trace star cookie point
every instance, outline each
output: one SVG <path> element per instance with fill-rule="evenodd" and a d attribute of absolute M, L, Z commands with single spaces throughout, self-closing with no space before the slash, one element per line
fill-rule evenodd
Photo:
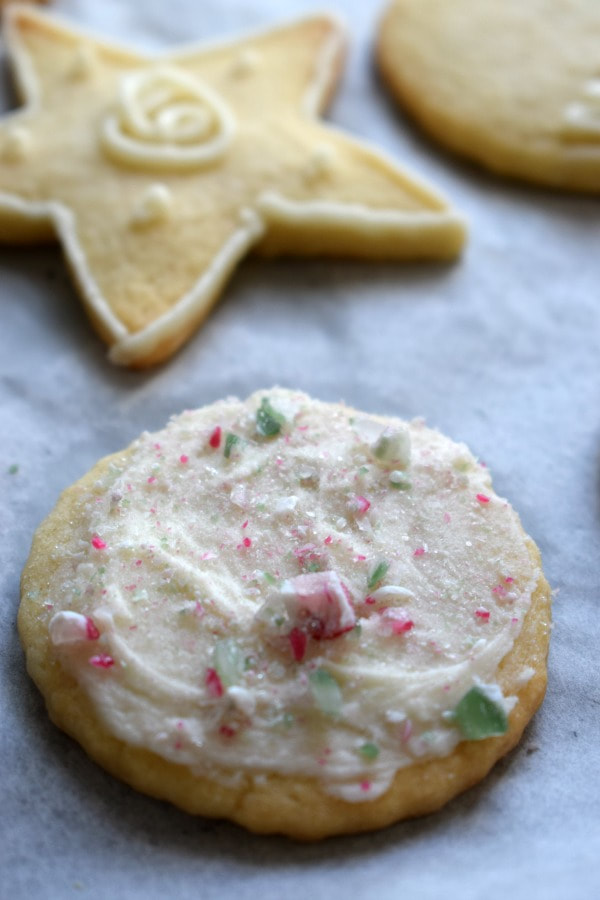
<path fill-rule="evenodd" d="M 105 42 L 44 13 L 20 7 L 9 12 L 7 39 L 26 106 L 0 121 L 0 236 L 34 241 L 53 228 L 63 247 L 92 321 L 110 348 L 111 361 L 138 367 L 161 362 L 174 352 L 205 318 L 237 264 L 253 248 L 265 254 L 334 255 L 379 259 L 448 258 L 458 253 L 465 234 L 463 222 L 434 191 L 424 187 L 381 154 L 318 119 L 340 77 L 346 33 L 334 16 L 315 16 L 224 42 L 189 47 L 150 57 Z"/>

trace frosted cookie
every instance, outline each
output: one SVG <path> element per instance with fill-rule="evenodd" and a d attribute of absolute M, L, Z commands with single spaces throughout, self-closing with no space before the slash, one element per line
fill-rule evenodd
<path fill-rule="evenodd" d="M 459 253 L 466 232 L 462 221 L 438 195 L 375 150 L 318 121 L 341 74 L 345 32 L 337 20 L 323 14 L 219 44 L 187 48 L 156 58 L 104 43 L 41 12 L 20 8 L 7 12 L 6 42 L 25 107 L 0 121 L 0 240 L 33 242 L 58 236 L 93 324 L 110 347 L 112 362 L 145 367 L 169 357 L 193 332 L 207 314 L 240 260 L 252 249 L 264 254 L 337 255 L 374 259 L 449 259 Z"/>
<path fill-rule="evenodd" d="M 436 140 L 497 172 L 556 187 L 595 192 L 600 191 L 600 11 L 597 0 L 452 0 L 392 0 L 379 29 L 377 58 L 385 80 L 403 105 Z"/>
<path fill-rule="evenodd" d="M 537 551 L 508 503 L 493 494 L 489 474 L 466 449 L 423 425 L 364 415 L 343 406 L 316 402 L 301 394 L 273 388 L 242 401 L 229 400 L 174 418 L 163 432 L 143 435 L 126 450 L 104 459 L 63 495 L 37 533 L 23 577 L 19 627 L 30 673 L 45 696 L 51 718 L 111 772 L 142 791 L 168 800 L 193 813 L 229 818 L 257 832 L 281 832 L 303 840 L 369 829 L 433 810 L 480 779 L 517 741 L 545 692 L 551 598 Z"/>

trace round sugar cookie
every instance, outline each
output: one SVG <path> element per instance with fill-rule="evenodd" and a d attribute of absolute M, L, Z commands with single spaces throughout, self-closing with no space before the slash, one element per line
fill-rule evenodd
<path fill-rule="evenodd" d="M 144 434 L 127 449 L 104 459 L 63 495 L 36 535 L 23 575 L 19 627 L 30 673 L 44 695 L 51 718 L 107 770 L 143 792 L 168 800 L 192 813 L 231 819 L 259 833 L 279 832 L 304 840 L 371 829 L 434 810 L 481 778 L 516 742 L 544 696 L 550 621 L 550 591 L 542 573 L 539 553 L 508 502 L 493 494 L 489 473 L 466 448 L 422 424 L 369 415 L 280 388 L 256 393 L 244 402 L 232 398 L 173 418 L 163 432 Z"/>
<path fill-rule="evenodd" d="M 383 77 L 402 104 L 437 141 L 496 172 L 555 187 L 594 192 L 600 191 L 600 8 L 596 0 L 437 0 L 393 0 L 381 22 L 376 53 Z"/>

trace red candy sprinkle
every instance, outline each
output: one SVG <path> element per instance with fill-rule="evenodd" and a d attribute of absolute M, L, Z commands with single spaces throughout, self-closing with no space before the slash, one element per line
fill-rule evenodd
<path fill-rule="evenodd" d="M 218 674 L 214 668 L 208 668 L 206 673 L 205 682 L 207 688 L 210 695 L 215 698 L 218 698 L 222 696 L 224 692 L 223 684 Z"/>
<path fill-rule="evenodd" d="M 324 544 L 328 545 L 329 544 L 333 541 L 332 536 L 329 536 L 324 539 Z"/>
<path fill-rule="evenodd" d="M 189 458 L 187 455 L 183 454 L 180 457 L 180 461 L 182 464 L 186 464 L 188 462 Z"/>
<path fill-rule="evenodd" d="M 209 439 L 209 445 L 214 449 L 219 449 L 221 442 L 222 430 L 220 426 L 216 426 L 211 435 Z"/>
<path fill-rule="evenodd" d="M 98 535 L 94 535 L 91 541 L 92 546 L 96 549 L 100 550 L 106 548 L 107 546 L 106 542 L 101 539 Z"/>
<path fill-rule="evenodd" d="M 250 538 L 246 537 L 245 537 L 242 542 L 245 548 L 246 546 L 246 548 L 250 547 L 252 542 Z"/>
<path fill-rule="evenodd" d="M 486 609 L 480 608 L 475 611 L 475 616 L 479 618 L 484 621 L 485 621 L 489 620 L 490 616 L 490 612 Z"/>
<path fill-rule="evenodd" d="M 363 792 L 366 792 L 370 790 L 372 785 L 371 781 L 367 780 L 361 782 L 360 787 Z"/>
<path fill-rule="evenodd" d="M 294 627 L 289 635 L 289 639 L 292 651 L 295 661 L 301 662 L 305 655 L 307 643 L 307 634 L 298 627 Z"/>
<path fill-rule="evenodd" d="M 476 495 L 476 499 L 482 504 L 486 504 L 490 502 L 490 498 L 486 495 L 480 493 Z"/>
<path fill-rule="evenodd" d="M 94 667 L 106 669 L 111 668 L 114 664 L 114 659 L 110 656 L 106 654 L 98 654 L 100 655 L 93 656 L 89 659 L 89 663 Z"/>
<path fill-rule="evenodd" d="M 230 726 L 224 724 L 219 727 L 219 733 L 223 736 L 227 738 L 233 738 L 236 734 L 236 730 Z"/>
<path fill-rule="evenodd" d="M 248 525 L 248 520 L 246 520 L 242 525 L 242 529 L 245 529 Z"/>
<path fill-rule="evenodd" d="M 151 476 L 147 479 L 147 483 L 150 484 L 152 484 L 156 482 L 156 480 L 157 480 L 155 476 Z"/>
<path fill-rule="evenodd" d="M 364 497 L 359 495 L 355 497 L 355 501 L 358 507 L 358 512 L 362 514 L 367 512 L 371 505 L 370 501 Z"/>
<path fill-rule="evenodd" d="M 419 547 L 414 551 L 413 556 L 418 557 L 423 556 L 425 553 L 425 548 L 423 547 Z"/>
<path fill-rule="evenodd" d="M 92 641 L 96 640 L 100 637 L 100 633 L 98 629 L 93 621 L 90 617 L 86 617 L 86 633 L 87 639 Z"/>
<path fill-rule="evenodd" d="M 412 629 L 414 624 L 412 620 L 402 620 L 390 619 L 389 622 L 391 629 L 394 634 L 402 634 L 407 632 Z"/>

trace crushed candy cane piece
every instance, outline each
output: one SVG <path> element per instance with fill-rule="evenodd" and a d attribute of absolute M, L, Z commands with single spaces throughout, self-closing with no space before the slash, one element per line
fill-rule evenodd
<path fill-rule="evenodd" d="M 288 615 L 294 626 L 305 626 L 314 639 L 328 639 L 336 637 L 354 628 L 356 619 L 350 594 L 334 571 L 325 571 L 300 575 L 285 582 L 281 588 L 281 595 Z"/>
<path fill-rule="evenodd" d="M 222 430 L 221 426 L 216 426 L 212 432 L 209 439 L 209 444 L 211 448 L 216 449 L 220 447 L 221 442 Z"/>
<path fill-rule="evenodd" d="M 276 501 L 273 512 L 276 514 L 283 514 L 294 511 L 298 502 L 298 497 L 294 495 L 281 498 Z"/>
<path fill-rule="evenodd" d="M 383 631 L 396 635 L 405 634 L 413 628 L 414 624 L 412 620 L 406 616 L 405 612 L 401 610 L 393 608 L 389 608 L 384 610 L 381 616 Z"/>
<path fill-rule="evenodd" d="M 405 472 L 399 470 L 395 470 L 389 473 L 389 482 L 392 487 L 398 490 L 410 490 L 412 487 L 412 482 Z"/>
<path fill-rule="evenodd" d="M 209 695 L 215 698 L 220 698 L 224 692 L 223 684 L 219 675 L 213 667 L 207 669 L 206 673 L 205 682 Z"/>
<path fill-rule="evenodd" d="M 294 658 L 300 662 L 306 648 L 298 634 L 299 631 L 316 640 L 336 638 L 353 629 L 356 619 L 351 594 L 335 572 L 331 571 L 306 573 L 284 581 L 276 595 L 270 597 L 257 613 L 259 621 L 269 621 L 272 617 L 273 609 L 279 606 L 291 627 L 288 635 Z M 274 619 L 276 625 L 282 625 L 280 617 Z"/>
<path fill-rule="evenodd" d="M 411 449 L 410 433 L 407 426 L 403 425 L 385 427 L 371 447 L 371 452 L 377 461 L 386 465 L 394 464 L 403 469 L 410 465 Z"/>
<path fill-rule="evenodd" d="M 396 585 L 385 585 L 372 592 L 365 602 L 378 603 L 397 601 L 405 601 L 415 599 L 415 594 L 409 589 Z"/>
<path fill-rule="evenodd" d="M 256 413 L 256 430 L 258 434 L 264 437 L 273 437 L 279 434 L 285 421 L 285 417 L 279 412 L 273 408 L 267 397 L 263 397 L 259 408 Z"/>
<path fill-rule="evenodd" d="M 348 500 L 347 507 L 349 511 L 356 515 L 363 515 L 368 511 L 371 506 L 371 502 L 364 497 L 359 495 L 354 495 Z"/>
<path fill-rule="evenodd" d="M 508 719 L 502 704 L 503 700 L 502 693 L 497 685 L 476 685 L 465 694 L 454 710 L 456 723 L 463 736 L 469 740 L 482 740 L 492 736 L 503 735 L 508 729 Z"/>
<path fill-rule="evenodd" d="M 301 662 L 304 658 L 306 651 L 307 643 L 308 639 L 305 631 L 298 627 L 294 627 L 289 634 L 289 640 L 293 656 L 296 662 Z"/>
<path fill-rule="evenodd" d="M 50 639 L 55 646 L 80 642 L 97 640 L 100 634 L 93 620 L 89 617 L 73 611 L 62 611 L 55 614 L 50 621 L 49 626 Z"/>
<path fill-rule="evenodd" d="M 112 656 L 106 654 L 97 654 L 99 655 L 92 656 L 89 660 L 89 664 L 97 668 L 101 668 L 106 669 L 113 667 L 115 662 Z"/>
<path fill-rule="evenodd" d="M 338 716 L 341 712 L 343 701 L 341 690 L 339 685 L 335 678 L 324 668 L 319 668 L 309 674 L 310 688 L 315 702 L 318 708 L 327 715 L 334 716 Z"/>
<path fill-rule="evenodd" d="M 376 588 L 386 575 L 389 569 L 389 563 L 386 561 L 380 561 L 373 569 L 368 578 L 367 585 L 369 590 Z"/>

